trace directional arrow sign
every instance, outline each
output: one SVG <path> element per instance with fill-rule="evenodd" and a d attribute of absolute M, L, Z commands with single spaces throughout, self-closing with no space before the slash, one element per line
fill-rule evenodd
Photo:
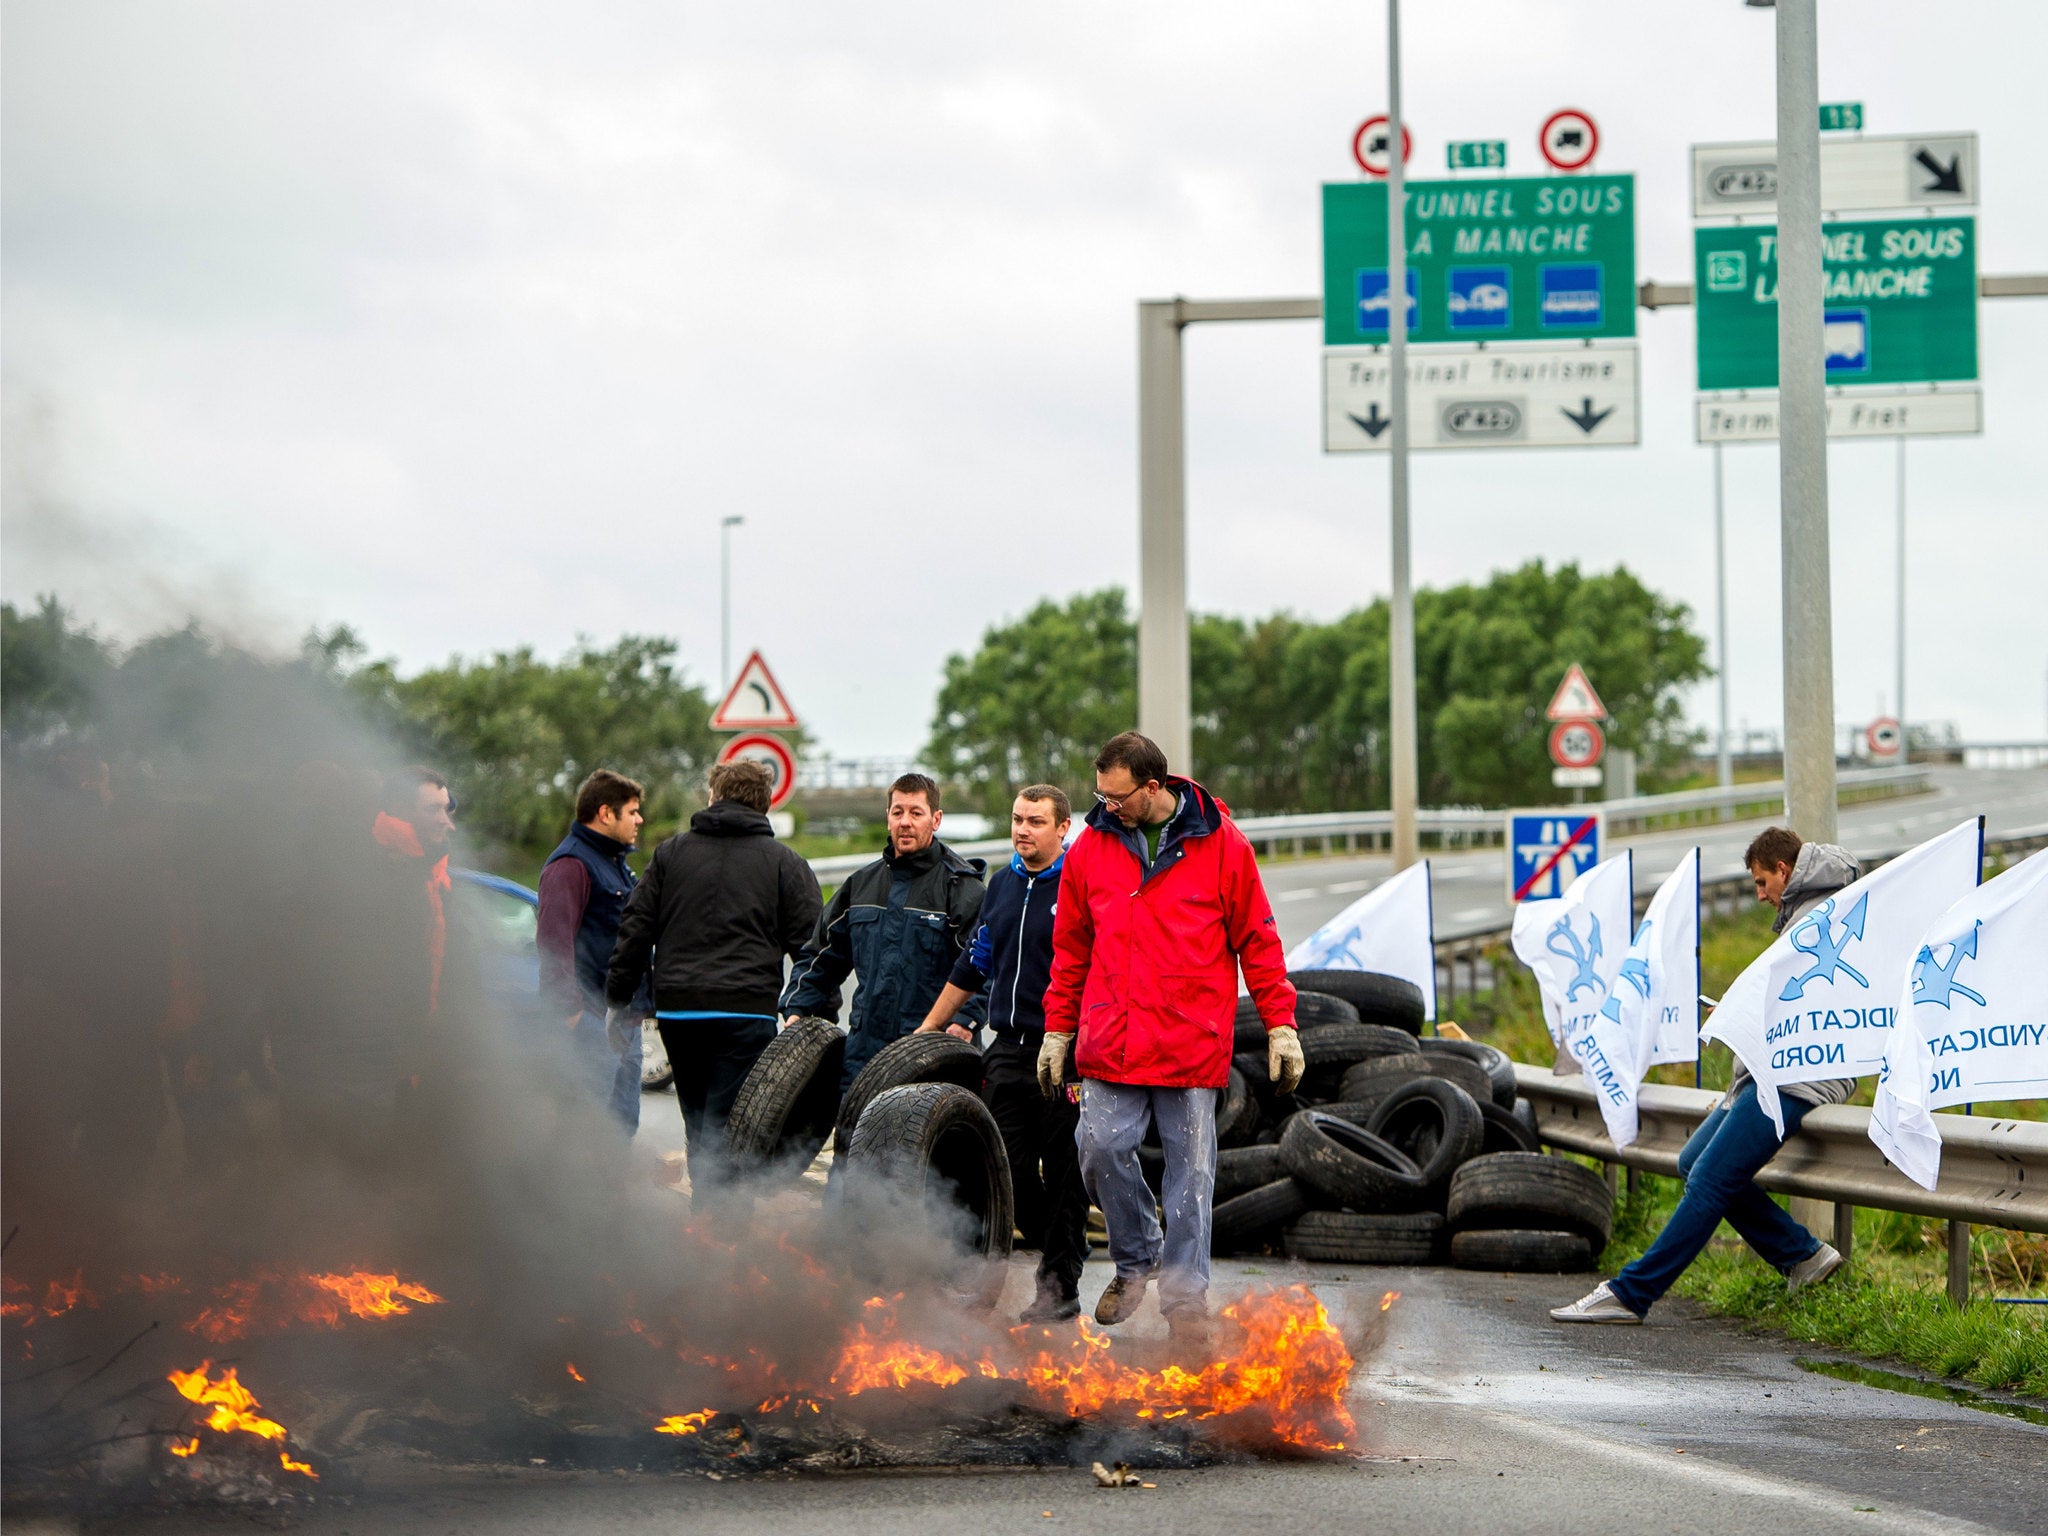
<path fill-rule="evenodd" d="M 1636 344 L 1632 341 L 1588 346 L 1444 345 L 1413 349 L 1408 354 L 1410 447 L 1420 450 L 1635 444 L 1638 440 L 1638 385 Z M 1386 348 L 1332 349 L 1325 353 L 1325 447 L 1329 452 L 1384 451 L 1388 446 L 1391 364 Z"/>
<path fill-rule="evenodd" d="M 711 729 L 725 731 L 796 729 L 799 722 L 785 695 L 759 651 L 753 651 L 748 657 L 710 722 Z"/>
<path fill-rule="evenodd" d="M 1926 135 L 1893 135 L 1821 140 L 1821 208 L 1828 213 L 1871 210 L 1946 209 L 1971 206 L 1979 203 L 1977 137 L 1974 133 Z M 1693 193 L 1695 218 L 1775 216 L 1777 189 L 1777 149 L 1773 141 L 1693 146 Z"/>

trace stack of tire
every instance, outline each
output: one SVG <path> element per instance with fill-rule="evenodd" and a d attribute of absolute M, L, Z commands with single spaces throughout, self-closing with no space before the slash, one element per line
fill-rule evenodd
<path fill-rule="evenodd" d="M 1456 1263 L 1480 1268 L 1565 1270 L 1589 1268 L 1611 1226 L 1611 1197 L 1605 1183 L 1582 1167 L 1542 1155 L 1527 1105 L 1518 1105 L 1513 1064 L 1495 1047 L 1464 1040 L 1420 1039 L 1424 1005 L 1419 989 L 1398 978 L 1368 972 L 1302 971 L 1292 973 L 1306 1073 L 1295 1094 L 1277 1095 L 1269 1078 L 1264 1026 L 1249 998 L 1239 1004 L 1235 1062 L 1218 1110 L 1219 1146 L 1211 1249 L 1220 1256 L 1281 1250 L 1295 1258 L 1358 1264 Z"/>

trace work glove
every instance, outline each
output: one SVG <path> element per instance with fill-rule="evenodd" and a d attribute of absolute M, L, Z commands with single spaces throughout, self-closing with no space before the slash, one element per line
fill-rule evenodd
<path fill-rule="evenodd" d="M 1058 1099 L 1062 1088 L 1066 1053 L 1076 1038 L 1072 1033 L 1049 1032 L 1045 1034 L 1037 1062 L 1037 1078 L 1042 1095 L 1048 1099 Z"/>
<path fill-rule="evenodd" d="M 1292 1093 L 1302 1080 L 1306 1065 L 1297 1030 L 1291 1026 L 1281 1026 L 1268 1030 L 1269 1074 L 1281 1094 Z"/>
<path fill-rule="evenodd" d="M 614 1053 L 623 1058 L 637 1054 L 641 1047 L 641 1031 L 645 1021 L 644 1016 L 630 1007 L 614 1005 L 607 1008 L 605 1024 L 607 1040 Z"/>

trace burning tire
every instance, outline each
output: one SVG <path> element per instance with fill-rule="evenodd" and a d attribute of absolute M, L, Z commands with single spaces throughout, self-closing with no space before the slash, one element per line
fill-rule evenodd
<path fill-rule="evenodd" d="M 728 1155 L 739 1174 L 757 1174 L 779 1167 L 795 1178 L 814 1159 L 832 1130 L 839 1099 L 838 1085 L 844 1062 L 845 1032 L 838 1026 L 820 1018 L 804 1018 L 783 1030 L 770 1042 L 739 1088 L 726 1128 Z"/>
<path fill-rule="evenodd" d="M 1477 1103 L 1494 1103 L 1494 1085 L 1483 1069 L 1467 1058 L 1447 1054 L 1412 1051 L 1404 1055 L 1381 1056 L 1359 1062 L 1345 1071 L 1340 1086 L 1341 1097 L 1351 1102 L 1369 1102 L 1387 1097 L 1397 1086 L 1419 1078 L 1436 1077 L 1458 1085 Z"/>
<path fill-rule="evenodd" d="M 1310 1209 L 1308 1189 L 1290 1177 L 1283 1177 L 1215 1205 L 1212 1212 L 1211 1252 L 1218 1256 L 1253 1250 L 1264 1246 L 1281 1229 Z"/>
<path fill-rule="evenodd" d="M 1441 1204 L 1456 1172 L 1479 1154 L 1484 1141 L 1484 1124 L 1477 1101 L 1456 1083 L 1432 1076 L 1415 1079 L 1398 1087 L 1382 1101 L 1367 1128 L 1418 1162 L 1431 1205 Z"/>
<path fill-rule="evenodd" d="M 1450 1242 L 1450 1258 L 1454 1267 L 1518 1272 L 1571 1273 L 1592 1269 L 1595 1251 L 1586 1238 L 1577 1233 L 1500 1229 L 1454 1232 Z"/>
<path fill-rule="evenodd" d="M 1296 1002 L 1296 1026 L 1303 1033 L 1336 1024 L 1357 1024 L 1361 1022 L 1357 1009 L 1344 999 L 1327 993 L 1312 991 L 1298 991 Z"/>
<path fill-rule="evenodd" d="M 1492 1102 L 1505 1110 L 1512 1107 L 1518 1092 L 1513 1063 L 1507 1055 L 1496 1047 L 1477 1041 L 1432 1038 L 1418 1041 L 1419 1048 L 1424 1055 L 1437 1058 L 1454 1057 L 1467 1060 L 1478 1066 L 1490 1081 Z"/>
<path fill-rule="evenodd" d="M 1015 1232 L 1014 1195 L 1007 1155 L 996 1122 L 978 1095 L 953 1083 L 924 1083 L 890 1088 L 872 1099 L 853 1130 L 846 1165 L 848 1196 L 855 1199 L 872 1198 L 879 1192 L 920 1209 L 936 1229 L 956 1235 L 973 1263 L 961 1287 L 972 1299 L 991 1306 L 1000 1291 Z"/>
<path fill-rule="evenodd" d="M 834 1124 L 835 1162 L 845 1159 L 861 1114 L 879 1095 L 895 1087 L 941 1081 L 978 1092 L 983 1079 L 982 1055 L 974 1044 L 943 1032 L 906 1035 L 884 1047 L 861 1068 L 841 1101 Z"/>
<path fill-rule="evenodd" d="M 1288 1176 L 1277 1144 L 1223 1149 L 1218 1153 L 1214 1191 L 1214 1202 L 1221 1204 L 1241 1194 Z"/>
<path fill-rule="evenodd" d="M 1290 972 L 1288 978 L 1298 990 L 1324 993 L 1344 999 L 1356 1009 L 1361 1021 L 1399 1027 L 1412 1036 L 1419 1035 L 1423 1023 L 1424 1005 L 1421 990 L 1412 983 L 1397 977 L 1366 971 L 1330 970 L 1302 970 Z"/>
<path fill-rule="evenodd" d="M 1444 1219 L 1431 1211 L 1402 1214 L 1364 1214 L 1346 1211 L 1308 1211 L 1286 1231 L 1285 1244 L 1288 1256 L 1304 1260 L 1356 1264 L 1427 1264 L 1437 1260 Z"/>
<path fill-rule="evenodd" d="M 1515 1114 L 1493 1102 L 1484 1102 L 1479 1105 L 1484 1126 L 1484 1134 L 1481 1155 L 1510 1151 L 1540 1154 L 1542 1147 L 1537 1135 Z"/>
<path fill-rule="evenodd" d="M 1322 1198 L 1315 1203 L 1373 1212 L 1412 1211 L 1424 1205 L 1428 1193 L 1421 1167 L 1409 1156 L 1372 1133 L 1334 1115 L 1309 1110 L 1292 1117 L 1283 1132 L 1279 1149 L 1287 1171 Z"/>
<path fill-rule="evenodd" d="M 1507 1152 L 1477 1157 L 1458 1170 L 1450 1183 L 1446 1216 L 1455 1230 L 1564 1230 L 1583 1236 L 1596 1252 L 1605 1246 L 1612 1229 L 1613 1198 L 1604 1180 L 1583 1165 L 1539 1153 Z"/>

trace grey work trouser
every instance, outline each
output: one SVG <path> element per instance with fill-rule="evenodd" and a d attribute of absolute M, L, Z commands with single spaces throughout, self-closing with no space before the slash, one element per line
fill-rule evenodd
<path fill-rule="evenodd" d="M 1088 1080 L 1082 1082 L 1077 1137 L 1082 1175 L 1092 1201 L 1103 1212 L 1110 1250 L 1118 1275 L 1136 1277 L 1158 1270 L 1161 1310 L 1205 1306 L 1209 1279 L 1213 1192 L 1217 1151 L 1214 1089 L 1131 1086 Z M 1163 1233 L 1152 1191 L 1145 1182 L 1137 1153 L 1149 1124 L 1156 1124 L 1165 1158 L 1162 1198 L 1165 1220 Z"/>

